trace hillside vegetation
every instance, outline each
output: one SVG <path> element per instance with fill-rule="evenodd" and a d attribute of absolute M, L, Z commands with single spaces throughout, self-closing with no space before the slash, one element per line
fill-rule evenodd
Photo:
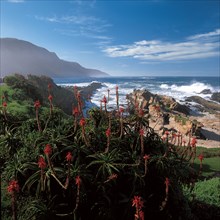
<path fill-rule="evenodd" d="M 149 118 L 145 114 L 142 109 L 137 106 L 133 109 L 122 109 L 118 103 L 119 97 L 118 87 L 116 87 L 116 108 L 113 112 L 107 110 L 108 101 L 104 96 L 100 108 L 93 108 L 88 111 L 88 118 L 83 111 L 83 102 L 77 87 L 71 97 L 75 97 L 76 102 L 71 116 L 66 115 L 61 109 L 55 108 L 56 98 L 64 96 L 63 94 L 56 95 L 60 88 L 49 83 L 46 88 L 38 84 L 38 78 L 31 76 L 28 82 L 22 77 L 15 81 L 13 77 L 6 80 L 5 94 L 2 98 L 0 136 L 0 163 L 2 179 L 2 215 L 4 220 L 11 219 L 40 219 L 111 220 L 124 219 L 128 220 L 161 219 L 200 219 L 202 212 L 206 213 L 203 219 L 217 219 L 220 215 L 218 200 L 214 199 L 216 195 L 210 195 L 209 200 L 204 200 L 203 190 L 209 182 L 199 183 L 204 178 L 202 175 L 204 154 L 196 152 L 196 138 L 191 138 L 187 144 L 182 142 L 179 136 L 175 136 L 178 140 L 176 145 L 172 144 L 173 134 L 168 132 L 161 138 L 149 125 Z M 23 118 L 16 114 L 12 115 L 9 102 L 19 103 L 19 99 L 13 91 L 18 88 L 20 98 L 23 94 L 26 99 L 33 117 Z M 209 190 L 216 194 L 219 186 L 219 178 L 215 178 L 212 183 Z M 195 166 L 195 159 L 199 158 L 199 168 Z M 34 92 L 29 92 L 34 88 L 39 88 Z M 126 114 L 131 111 L 134 114 Z"/>

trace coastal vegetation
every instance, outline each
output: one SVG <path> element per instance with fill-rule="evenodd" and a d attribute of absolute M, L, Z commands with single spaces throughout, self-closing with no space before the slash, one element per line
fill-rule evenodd
<path fill-rule="evenodd" d="M 100 107 L 92 108 L 85 113 L 83 109 L 85 101 L 88 97 L 88 92 L 92 93 L 92 87 L 83 93 L 79 88 L 66 89 L 58 87 L 50 78 L 44 77 L 29 76 L 26 78 L 19 75 L 15 75 L 4 78 L 5 84 L 1 86 L 0 129 L 0 136 L 1 198 L 1 207 L 2 219 L 56 219 L 92 219 L 96 220 L 131 219 L 139 220 L 150 219 L 202 219 L 217 219 L 220 215 L 219 189 L 220 185 L 219 170 L 219 149 L 209 149 L 196 147 L 196 138 L 192 136 L 185 143 L 180 134 L 166 131 L 161 138 L 149 125 L 149 115 L 145 113 L 141 104 L 134 105 L 130 104 L 128 109 L 122 108 L 119 102 L 119 92 L 120 88 L 116 87 L 116 109 L 110 112 L 107 108 L 108 103 L 107 96 L 103 97 Z M 154 108 L 157 114 L 159 108 Z"/>

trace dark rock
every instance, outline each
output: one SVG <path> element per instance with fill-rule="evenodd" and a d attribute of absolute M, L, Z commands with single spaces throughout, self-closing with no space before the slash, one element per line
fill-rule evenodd
<path fill-rule="evenodd" d="M 212 94 L 211 90 L 209 89 L 205 89 L 203 90 L 198 94 Z"/>
<path fill-rule="evenodd" d="M 77 88 L 81 91 L 81 94 L 85 96 L 86 99 L 89 95 L 91 95 L 98 89 L 102 87 L 102 84 L 98 82 L 94 82 L 89 85 L 85 87 L 81 87 Z"/>
<path fill-rule="evenodd" d="M 168 113 L 163 113 L 162 117 L 163 115 L 163 125 L 168 125 L 169 124 L 169 120 L 170 116 Z"/>
<path fill-rule="evenodd" d="M 195 102 L 201 105 L 202 105 L 202 109 L 204 109 L 204 111 L 211 113 L 216 113 L 216 111 L 220 111 L 220 105 L 214 102 L 210 101 L 207 100 L 198 96 L 193 96 L 189 97 L 185 100 L 191 102 Z"/>
<path fill-rule="evenodd" d="M 169 110 L 174 111 L 185 114 L 185 115 L 189 115 L 190 109 L 188 106 L 184 105 L 183 105 L 178 102 L 173 98 L 168 96 L 162 95 L 158 96 L 160 97 L 160 104 L 166 108 L 171 109 Z"/>
<path fill-rule="evenodd" d="M 214 101 L 216 101 L 220 103 L 220 92 L 216 92 L 212 94 L 211 99 Z"/>

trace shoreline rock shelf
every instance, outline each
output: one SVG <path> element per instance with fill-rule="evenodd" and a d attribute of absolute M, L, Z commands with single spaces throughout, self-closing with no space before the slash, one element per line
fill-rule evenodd
<path fill-rule="evenodd" d="M 203 124 L 195 119 L 196 118 L 191 119 L 191 115 L 189 114 L 193 111 L 187 106 L 179 103 L 173 98 L 168 96 L 154 94 L 146 90 L 134 90 L 133 93 L 127 94 L 127 98 L 130 102 L 130 103 L 133 108 L 137 107 L 138 102 L 138 107 L 149 113 L 150 117 L 150 121 L 151 127 L 155 128 L 156 132 L 161 132 L 164 128 L 178 131 L 185 135 L 190 133 L 198 138 L 202 139 L 206 139 L 203 131 L 202 133 Z M 164 118 L 168 116 L 169 124 Z M 158 112 L 155 110 L 159 109 Z"/>
<path fill-rule="evenodd" d="M 185 115 L 189 115 L 191 110 L 190 109 L 190 108 L 185 105 L 183 105 L 178 102 L 173 98 L 168 96 L 162 95 L 154 94 L 146 90 L 133 90 L 135 91 L 127 96 L 127 97 L 129 101 L 135 105 L 135 102 L 141 103 L 140 104 L 139 108 L 140 107 L 144 109 L 149 107 L 151 105 L 160 105 L 160 107 L 163 111 L 168 112 L 172 111 L 178 113 Z"/>
<path fill-rule="evenodd" d="M 219 112 L 220 112 L 220 104 L 217 103 L 212 101 L 209 101 L 201 97 L 197 96 L 191 96 L 186 99 L 186 101 L 190 102 L 194 102 L 199 104 L 200 105 L 199 109 L 201 110 L 199 111 L 207 112 L 211 113 L 216 114 Z"/>

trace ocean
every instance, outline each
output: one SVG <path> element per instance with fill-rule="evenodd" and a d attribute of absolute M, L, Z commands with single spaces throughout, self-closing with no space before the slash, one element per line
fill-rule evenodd
<path fill-rule="evenodd" d="M 108 106 L 114 108 L 116 104 L 115 99 L 116 85 L 119 89 L 119 102 L 121 106 L 126 106 L 127 102 L 126 95 L 130 93 L 135 89 L 145 89 L 155 94 L 160 94 L 170 96 L 174 98 L 181 103 L 185 103 L 186 98 L 192 96 L 196 95 L 209 100 L 213 92 L 220 92 L 220 77 L 149 77 L 141 76 L 139 77 L 116 77 L 94 78 L 76 78 L 54 79 L 56 84 L 62 86 L 75 86 L 82 87 L 87 86 L 93 82 L 101 82 L 102 87 L 92 94 L 91 98 L 91 102 L 95 105 L 100 106 L 100 101 L 105 95 L 107 98 L 108 90 L 110 90 L 110 98 Z M 205 90 L 210 90 L 210 94 L 202 94 L 201 92 Z M 191 102 L 192 106 L 196 103 L 192 103 Z"/>

